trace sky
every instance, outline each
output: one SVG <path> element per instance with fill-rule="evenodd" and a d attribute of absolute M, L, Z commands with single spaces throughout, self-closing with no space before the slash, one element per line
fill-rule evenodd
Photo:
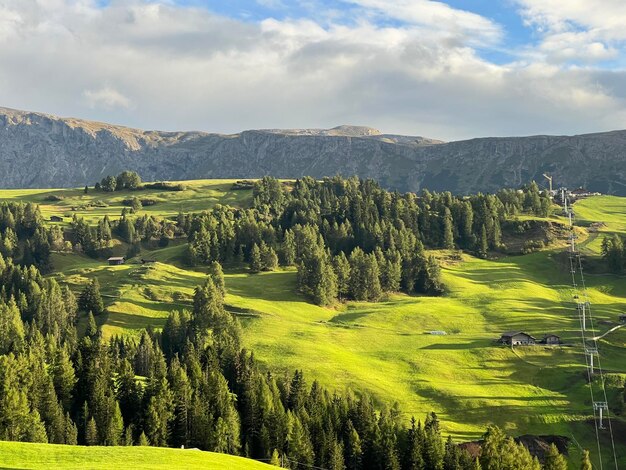
<path fill-rule="evenodd" d="M 115 123 L 144 129 L 193 130 L 226 133 L 262 128 L 328 128 L 343 124 L 371 126 L 385 132 L 452 140 L 476 137 L 543 134 L 574 134 L 626 128 L 626 0 L 613 0 L 313 0 L 0 0 L 0 106 Z"/>

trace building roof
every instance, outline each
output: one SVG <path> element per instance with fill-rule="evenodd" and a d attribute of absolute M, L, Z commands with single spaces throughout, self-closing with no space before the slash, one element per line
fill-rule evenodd
<path fill-rule="evenodd" d="M 108 261 L 122 261 L 126 258 L 122 257 L 110 257 L 109 256 Z"/>
<path fill-rule="evenodd" d="M 544 339 L 545 338 L 552 336 L 559 338 L 560 338 L 560 336 L 556 334 L 552 333 L 548 333 L 544 335 Z"/>
<path fill-rule="evenodd" d="M 509 332 L 505 332 L 500 336 L 505 337 L 512 337 L 521 334 L 529 337 L 533 339 L 535 339 L 533 336 L 522 331 L 507 331 Z"/>

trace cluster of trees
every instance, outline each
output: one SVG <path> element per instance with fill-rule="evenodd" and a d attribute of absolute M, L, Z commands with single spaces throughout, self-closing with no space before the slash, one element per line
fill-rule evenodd
<path fill-rule="evenodd" d="M 130 171 L 124 171 L 116 176 L 112 176 L 110 175 L 105 177 L 99 182 L 95 184 L 95 189 L 107 192 L 112 192 L 126 189 L 129 190 L 135 190 L 140 188 L 141 184 L 141 178 L 136 172 Z"/>
<path fill-rule="evenodd" d="M 377 300 L 385 292 L 398 291 L 438 294 L 443 290 L 436 261 L 426 255 L 425 248 L 460 248 L 485 256 L 489 251 L 503 249 L 501 224 L 507 217 L 523 212 L 545 216 L 549 213 L 550 201 L 533 183 L 518 191 L 504 190 L 495 195 L 456 197 L 448 193 L 431 193 L 425 190 L 419 195 L 386 191 L 373 181 L 334 177 L 320 181 L 306 177 L 289 186 L 269 176 L 254 184 L 254 205 L 248 209 L 233 209 L 220 206 L 201 214 L 179 215 L 179 226 L 189 236 L 187 259 L 192 264 L 207 264 L 211 262 L 248 261 L 254 272 L 272 269 L 273 263 L 259 263 L 263 251 L 272 260 L 274 251 L 281 265 L 298 267 L 300 288 L 319 304 L 328 304 L 339 298 Z"/>
<path fill-rule="evenodd" d="M 610 237 L 604 237 L 601 246 L 601 254 L 609 270 L 614 273 L 621 274 L 626 267 L 626 250 L 622 239 L 619 235 L 615 234 Z"/>
<path fill-rule="evenodd" d="M 423 424 L 414 420 L 407 427 L 397 406 L 376 410 L 370 397 L 330 392 L 315 382 L 309 385 L 300 370 L 289 376 L 277 376 L 259 369 L 253 355 L 241 347 L 240 326 L 236 318 L 223 308 L 225 289 L 221 265 L 212 262 L 207 280 L 195 290 L 193 310 L 171 313 L 162 332 L 144 331 L 139 339 L 117 336 L 106 343 L 90 314 L 84 336 L 77 339 L 75 321 L 78 310 L 94 309 L 94 302 L 100 302 L 96 281 L 89 283 L 77 301 L 69 289 L 59 287 L 54 280 L 44 279 L 35 267 L 24 268 L 0 257 L 0 411 L 0 439 L 71 444 L 185 446 L 267 460 L 292 468 L 311 466 L 340 470 L 377 469 L 540 469 L 538 461 L 494 426 L 487 431 L 481 457 L 473 458 L 463 448 L 442 437 L 437 416 L 430 413 Z M 544 468 L 562 469 L 564 460 L 558 453 L 547 458 Z"/>
<path fill-rule="evenodd" d="M 157 243 L 161 246 L 167 246 L 169 240 L 181 234 L 175 222 L 165 219 L 161 219 L 147 215 L 132 218 L 126 215 L 117 220 L 112 221 L 106 215 L 93 227 L 82 218 L 75 215 L 70 225 L 71 231 L 68 235 L 72 242 L 75 251 L 82 252 L 92 257 L 110 256 L 110 249 L 112 245 L 113 236 L 117 236 L 123 241 L 131 245 L 131 255 L 140 252 L 140 242 Z"/>
<path fill-rule="evenodd" d="M 57 227 L 46 229 L 39 207 L 31 203 L 23 204 L 24 203 L 2 202 L 0 206 L 0 254 L 5 257 L 20 261 L 25 266 L 35 265 L 45 272 L 51 270 L 50 259 L 51 247 L 63 248 L 64 244 L 62 231 Z"/>

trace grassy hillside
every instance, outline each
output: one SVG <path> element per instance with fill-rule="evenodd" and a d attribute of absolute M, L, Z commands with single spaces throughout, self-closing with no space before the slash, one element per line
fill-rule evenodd
<path fill-rule="evenodd" d="M 251 275 L 244 269 L 226 271 L 227 303 L 232 312 L 241 313 L 246 345 L 262 363 L 287 374 L 302 368 L 309 379 L 317 379 L 331 388 L 370 392 L 380 404 L 398 401 L 404 414 L 421 418 L 432 409 L 440 415 L 444 429 L 458 439 L 476 439 L 488 423 L 494 422 L 513 434 L 559 434 L 575 438 L 584 448 L 596 449 L 588 388 L 585 381 L 577 319 L 568 264 L 560 248 L 553 248 L 527 255 L 484 260 L 448 252 L 435 252 L 441 260 L 447 295 L 437 298 L 395 295 L 377 304 L 351 302 L 334 308 L 321 308 L 310 303 L 296 291 L 295 269 Z M 78 254 L 55 254 L 53 261 L 60 273 L 55 276 L 77 288 L 93 276 L 98 277 L 110 311 L 100 319 L 105 335 L 136 332 L 150 324 L 161 328 L 170 310 L 188 308 L 194 287 L 204 279 L 203 269 L 189 269 L 180 263 L 183 242 L 149 253 L 159 262 L 151 266 L 133 264 L 111 267 Z M 597 258 L 603 232 L 626 233 L 626 198 L 594 197 L 575 204 L 582 249 L 588 259 Z M 188 191 L 160 194 L 164 201 L 148 209 L 164 217 L 179 212 L 205 209 L 217 203 L 248 204 L 251 191 L 229 191 L 230 182 L 190 182 Z M 626 311 L 626 279 L 608 274 L 588 275 L 589 297 L 594 306 L 595 334 L 602 335 L 616 324 L 618 314 Z M 609 373 L 610 399 L 615 397 L 626 373 L 626 328 L 608 334 L 600 342 L 604 367 Z M 540 338 L 549 331 L 561 335 L 565 343 L 561 348 L 540 346 L 512 349 L 495 344 L 501 332 L 518 328 Z M 58 213 L 86 197 L 81 191 L 67 191 L 62 201 L 44 203 L 45 214 Z M 122 209 L 119 201 L 129 195 L 104 197 L 109 207 L 77 210 L 80 214 L 101 217 L 105 212 L 116 217 Z M 0 197 L 28 200 L 41 204 L 47 193 L 38 191 L 2 191 Z M 616 435 L 626 436 L 624 421 L 615 421 Z M 621 437 L 619 452 L 626 461 L 626 442 Z M 430 335 L 431 330 L 444 330 L 447 335 Z"/>
<path fill-rule="evenodd" d="M 106 215 L 117 218 L 125 206 L 122 201 L 136 196 L 140 199 L 149 199 L 154 201 L 155 205 L 146 205 L 142 210 L 142 214 L 155 215 L 162 217 L 171 217 L 177 215 L 180 211 L 187 212 L 204 210 L 217 204 L 230 205 L 245 205 L 251 201 L 251 191 L 231 191 L 230 189 L 235 180 L 197 180 L 181 182 L 186 189 L 182 191 L 171 191 L 150 189 L 135 191 L 126 190 L 111 192 L 96 191 L 92 188 L 86 195 L 83 189 L 35 190 L 0 190 L 0 200 L 10 200 L 35 203 L 39 205 L 43 215 L 47 220 L 51 216 L 65 217 L 65 221 L 56 223 L 65 224 L 69 223 L 73 215 L 84 217 L 87 221 L 94 222 Z"/>
<path fill-rule="evenodd" d="M 6 442 L 0 441 L 0 468 L 25 469 L 103 469 L 122 468 L 151 469 L 174 468 L 197 469 L 259 470 L 275 468 L 266 464 L 251 460 L 223 454 L 190 450 L 143 447 L 92 447 Z"/>

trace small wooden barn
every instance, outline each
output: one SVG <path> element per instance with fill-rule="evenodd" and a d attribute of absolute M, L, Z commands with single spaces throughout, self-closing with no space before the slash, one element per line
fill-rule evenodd
<path fill-rule="evenodd" d="M 532 345 L 536 344 L 536 339 L 532 336 L 524 332 L 520 331 L 510 331 L 502 333 L 499 342 L 503 344 L 514 346 L 521 345 L 521 346 L 528 345 Z"/>
<path fill-rule="evenodd" d="M 541 342 L 544 344 L 549 345 L 556 345 L 561 344 L 561 341 L 560 336 L 550 333 L 549 334 L 545 334 Z"/>
<path fill-rule="evenodd" d="M 50 217 L 50 221 L 53 222 L 61 222 L 63 221 L 63 217 L 54 215 Z"/>
<path fill-rule="evenodd" d="M 626 314 L 620 314 L 618 318 L 619 318 L 619 322 L 623 324 L 626 324 Z"/>
<path fill-rule="evenodd" d="M 109 265 L 121 265 L 125 263 L 125 258 L 123 257 L 111 257 L 107 259 Z"/>

